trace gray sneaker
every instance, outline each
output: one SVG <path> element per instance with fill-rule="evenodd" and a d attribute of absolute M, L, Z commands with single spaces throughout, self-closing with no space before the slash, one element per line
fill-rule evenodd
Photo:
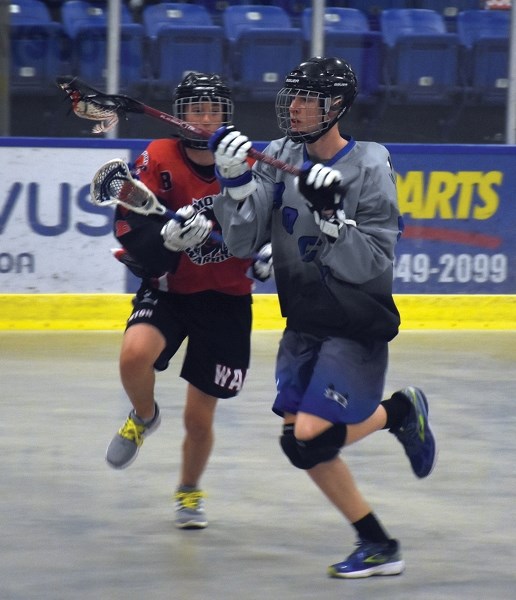
<path fill-rule="evenodd" d="M 155 403 L 155 415 L 151 422 L 146 424 L 138 417 L 133 409 L 130 413 L 124 425 L 113 438 L 108 447 L 106 453 L 106 461 L 112 468 L 121 469 L 128 467 L 136 458 L 145 437 L 154 432 L 159 426 L 161 422 L 159 407 Z"/>
<path fill-rule="evenodd" d="M 204 505 L 204 500 L 205 494 L 200 490 L 184 486 L 180 486 L 176 491 L 174 495 L 176 516 L 175 519 L 175 526 L 181 529 L 199 529 L 207 527 L 208 523 L 205 512 Z"/>

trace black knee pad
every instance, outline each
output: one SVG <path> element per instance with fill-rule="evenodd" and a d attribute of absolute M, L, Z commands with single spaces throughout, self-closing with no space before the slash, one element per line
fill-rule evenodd
<path fill-rule="evenodd" d="M 280 444 L 283 451 L 293 465 L 300 469 L 305 469 L 304 464 L 299 453 L 299 450 L 296 439 L 294 435 L 294 424 L 283 425 L 283 432 L 280 438 Z"/>
<path fill-rule="evenodd" d="M 347 428 L 346 424 L 341 423 L 335 424 L 314 438 L 309 440 L 297 440 L 297 443 L 301 459 L 305 465 L 304 469 L 309 469 L 320 463 L 329 461 L 336 457 L 345 443 Z"/>
<path fill-rule="evenodd" d="M 346 424 L 340 423 L 333 425 L 322 433 L 311 440 L 298 440 L 294 435 L 294 425 L 285 425 L 283 429 L 283 434 L 280 439 L 282 448 L 292 464 L 298 468 L 305 470 L 309 469 L 320 463 L 329 461 L 336 457 L 345 443 L 347 428 Z"/>

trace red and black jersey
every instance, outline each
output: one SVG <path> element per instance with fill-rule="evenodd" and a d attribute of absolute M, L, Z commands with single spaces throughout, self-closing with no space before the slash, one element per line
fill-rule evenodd
<path fill-rule="evenodd" d="M 188 249 L 179 253 L 171 252 L 164 247 L 160 232 L 164 220 L 160 217 L 145 217 L 117 207 L 114 230 L 116 237 L 128 252 L 150 272 L 156 276 L 151 279 L 151 285 L 161 290 L 174 293 L 187 294 L 210 290 L 233 295 L 250 294 L 252 281 L 246 274 L 252 260 L 236 258 L 230 254 L 225 244 L 209 240 L 199 247 Z M 187 158 L 180 140 L 174 139 L 160 139 L 151 142 L 135 163 L 136 175 L 157 197 L 164 206 L 174 211 L 185 205 L 190 204 L 212 222 L 214 231 L 221 233 L 221 229 L 215 218 L 213 210 L 213 197 L 221 191 L 213 168 L 197 167 Z"/>

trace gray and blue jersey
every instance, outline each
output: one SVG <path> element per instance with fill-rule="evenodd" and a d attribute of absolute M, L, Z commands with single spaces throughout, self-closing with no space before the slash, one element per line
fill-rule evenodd
<path fill-rule="evenodd" d="M 318 336 L 339 336 L 366 341 L 391 339 L 398 333 L 399 315 L 392 298 L 392 269 L 395 247 L 401 228 L 394 175 L 388 151 L 384 146 L 373 142 L 357 142 L 349 138 L 348 143 L 339 153 L 324 164 L 342 172 L 343 208 L 347 219 L 356 222 L 344 226 L 337 240 L 332 242 L 320 230 L 305 198 L 298 192 L 293 175 L 262 162 L 257 162 L 252 166 L 258 189 L 237 208 L 235 201 L 226 195 L 219 196 L 215 204 L 215 214 L 222 227 L 224 238 L 232 254 L 242 257 L 251 256 L 265 242 L 271 239 L 275 277 L 282 314 L 287 318 L 287 328 Z M 271 142 L 263 152 L 299 168 L 307 159 L 305 146 L 283 138 Z"/>

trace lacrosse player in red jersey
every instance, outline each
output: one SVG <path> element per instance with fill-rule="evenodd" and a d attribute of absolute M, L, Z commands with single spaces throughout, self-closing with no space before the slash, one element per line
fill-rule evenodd
<path fill-rule="evenodd" d="M 200 479 L 207 465 L 214 441 L 213 423 L 217 399 L 235 397 L 242 389 L 249 363 L 250 348 L 252 279 L 248 275 L 249 269 L 257 279 L 266 280 L 272 269 L 270 247 L 266 247 L 259 261 L 234 257 L 212 232 L 220 229 L 213 212 L 213 198 L 220 190 L 215 171 L 214 158 L 206 140 L 182 128 L 178 138 L 153 140 L 135 162 L 133 174 L 156 195 L 161 203 L 182 217 L 182 223 L 159 216 L 144 216 L 118 206 L 115 213 L 114 233 L 126 252 L 124 261 L 142 280 L 124 335 L 120 355 L 120 374 L 123 387 L 133 406 L 126 421 L 108 446 L 106 460 L 111 467 L 122 470 L 134 461 L 145 438 L 156 430 L 160 423 L 160 411 L 154 397 L 155 372 L 165 370 L 185 339 L 188 340 L 180 377 L 187 381 L 181 473 L 175 494 L 176 524 L 179 528 L 205 528 L 207 524 Z M 233 106 L 231 91 L 217 74 L 189 73 L 175 90 L 174 115 L 187 123 L 211 132 L 232 122 Z"/>

